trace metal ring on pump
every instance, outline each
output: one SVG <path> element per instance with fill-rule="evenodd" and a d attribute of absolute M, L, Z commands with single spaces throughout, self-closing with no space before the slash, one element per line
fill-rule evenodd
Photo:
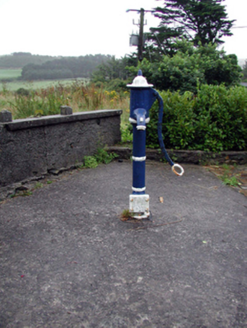
<path fill-rule="evenodd" d="M 178 164 L 174 164 L 172 167 L 172 171 L 178 176 L 182 176 L 184 174 L 184 170 L 182 166 Z M 180 172 L 177 172 L 175 168 L 179 168 L 180 170 Z"/>

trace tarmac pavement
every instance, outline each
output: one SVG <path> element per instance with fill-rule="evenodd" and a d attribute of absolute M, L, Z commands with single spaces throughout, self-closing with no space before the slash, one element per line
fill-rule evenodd
<path fill-rule="evenodd" d="M 229 187 L 223 185 L 221 181 L 203 167 L 194 165 L 184 165 L 185 173 L 183 177 L 175 176 L 167 164 L 151 161 L 146 163 L 146 191 L 150 196 L 150 205 L 153 221 L 120 221 L 120 214 L 127 208 L 132 184 L 132 164 L 128 160 L 121 162 L 115 161 L 107 165 L 101 165 L 95 169 L 85 169 L 64 174 L 56 182 L 45 185 L 30 196 L 10 199 L 0 204 L 0 328 L 57 327 L 74 328 L 129 327 L 206 328 L 247 327 L 247 206 L 246 197 Z"/>

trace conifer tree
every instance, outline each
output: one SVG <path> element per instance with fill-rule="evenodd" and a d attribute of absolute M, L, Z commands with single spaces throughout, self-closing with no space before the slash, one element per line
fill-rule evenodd
<path fill-rule="evenodd" d="M 193 42 L 196 47 L 200 42 L 202 46 L 210 43 L 218 45 L 225 42 L 220 39 L 224 36 L 232 36 L 231 28 L 235 20 L 228 20 L 226 9 L 223 3 L 225 0 L 164 0 L 164 7 L 159 7 L 155 8 L 155 16 L 160 18 L 161 22 L 157 28 L 151 28 L 151 35 L 150 37 L 155 45 L 162 51 L 162 46 L 168 49 L 172 47 L 174 37 L 181 38 L 185 38 Z"/>

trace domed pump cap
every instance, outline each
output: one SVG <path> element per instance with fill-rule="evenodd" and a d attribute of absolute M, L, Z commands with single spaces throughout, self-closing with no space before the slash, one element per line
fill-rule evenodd
<path fill-rule="evenodd" d="M 148 84 L 148 83 L 145 77 L 142 76 L 142 71 L 140 70 L 139 69 L 138 74 L 134 79 L 132 83 L 133 84 L 127 84 L 127 87 L 134 88 L 148 88 L 153 87 L 153 84 Z"/>

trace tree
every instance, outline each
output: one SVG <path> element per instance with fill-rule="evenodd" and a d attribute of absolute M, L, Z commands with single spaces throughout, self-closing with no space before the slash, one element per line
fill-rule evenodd
<path fill-rule="evenodd" d="M 104 82 L 109 81 L 115 79 L 125 80 L 128 79 L 129 75 L 130 75 L 128 70 L 126 70 L 126 66 L 131 66 L 136 64 L 136 60 L 135 56 L 126 56 L 120 59 L 116 59 L 115 56 L 111 56 L 108 60 L 97 66 L 92 75 L 92 81 L 95 82 Z"/>
<path fill-rule="evenodd" d="M 151 28 L 152 40 L 155 45 L 164 53 L 164 49 L 168 48 L 168 51 L 172 51 L 174 41 L 174 38 L 179 38 L 183 37 L 192 41 L 196 47 L 200 42 L 202 46 L 210 43 L 218 45 L 224 43 L 221 39 L 224 36 L 231 36 L 232 34 L 230 30 L 235 20 L 228 20 L 225 6 L 221 3 L 226 0 L 164 0 L 164 7 L 159 7 L 155 8 L 155 16 L 159 18 L 161 22 L 157 28 Z"/>

